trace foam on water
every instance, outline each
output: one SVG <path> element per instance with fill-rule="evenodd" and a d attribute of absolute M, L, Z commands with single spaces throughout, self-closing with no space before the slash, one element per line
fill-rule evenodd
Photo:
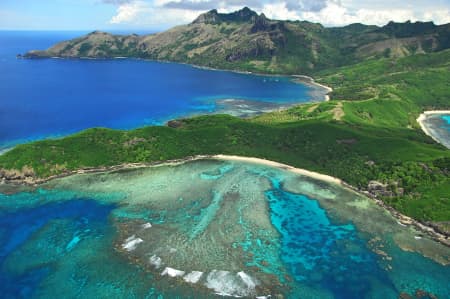
<path fill-rule="evenodd" d="M 253 279 L 252 277 L 245 273 L 246 272 L 240 271 L 242 272 L 238 272 L 237 274 L 241 279 L 247 287 L 249 289 L 253 291 L 258 284 L 259 284 L 257 280 Z"/>
<path fill-rule="evenodd" d="M 162 259 L 159 257 L 155 255 L 152 255 L 149 260 L 150 264 L 154 266 L 157 270 L 158 269 L 162 266 Z"/>
<path fill-rule="evenodd" d="M 148 222 L 142 225 L 143 230 L 144 229 L 147 229 L 152 227 L 152 224 Z"/>
<path fill-rule="evenodd" d="M 161 274 L 163 276 L 168 275 L 170 277 L 179 277 L 184 275 L 185 273 L 185 271 L 174 269 L 175 268 L 166 267 Z"/>
<path fill-rule="evenodd" d="M 199 281 L 202 277 L 203 276 L 203 272 L 197 271 L 192 271 L 184 276 L 183 278 L 186 282 L 191 283 L 195 283 L 199 282 Z"/>
<path fill-rule="evenodd" d="M 218 270 L 214 270 L 207 275 L 205 286 L 213 290 L 218 294 L 223 296 L 244 297 L 255 296 L 255 289 L 257 282 L 252 278 L 243 272 L 240 272 L 236 274 L 226 271 Z"/>
<path fill-rule="evenodd" d="M 122 248 L 128 251 L 132 251 L 136 249 L 137 245 L 143 242 L 144 241 L 140 238 L 138 238 L 134 235 L 126 239 L 124 243 L 122 244 Z"/>

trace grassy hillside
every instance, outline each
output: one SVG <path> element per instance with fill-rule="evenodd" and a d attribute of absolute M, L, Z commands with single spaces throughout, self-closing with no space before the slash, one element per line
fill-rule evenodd
<path fill-rule="evenodd" d="M 122 56 L 183 62 L 210 67 L 268 73 L 299 74 L 309 74 L 328 68 L 352 64 L 374 58 L 398 58 L 415 54 L 441 51 L 450 47 L 450 24 L 437 26 L 430 22 L 404 23 L 390 23 L 382 27 L 355 24 L 338 28 L 327 28 L 319 24 L 302 21 L 285 21 L 271 20 L 247 8 L 228 14 L 221 14 L 214 10 L 201 15 L 191 24 L 176 27 L 161 33 L 143 36 L 133 35 L 114 35 L 97 31 L 82 37 L 60 43 L 44 51 L 31 51 L 24 56 L 32 58 L 41 57 L 85 57 L 106 58 Z"/>
<path fill-rule="evenodd" d="M 450 105 L 450 78 L 449 74 L 450 66 L 450 49 L 436 53 L 415 55 L 399 59 L 374 59 L 355 65 L 332 69 L 316 73 L 315 80 L 334 88 L 331 94 L 332 102 L 309 104 L 296 107 L 286 111 L 269 113 L 258 117 L 254 120 L 267 123 L 276 122 L 291 122 L 308 119 L 337 120 L 357 126 L 376 127 L 381 130 L 393 128 L 412 129 L 420 129 L 416 120 L 421 111 L 436 109 L 448 109 Z"/>
<path fill-rule="evenodd" d="M 0 157 L 0 165 L 4 175 L 14 176 L 33 175 L 43 177 L 85 167 L 115 165 L 127 162 L 148 162 L 179 158 L 199 154 L 228 154 L 260 157 L 332 175 L 362 189 L 367 189 L 369 181 L 376 180 L 386 184 L 388 193 L 383 200 L 406 214 L 422 220 L 450 221 L 450 151 L 435 142 L 420 131 L 415 121 L 422 110 L 435 107 L 450 108 L 450 84 L 448 74 L 450 63 L 450 50 L 435 53 L 411 56 L 399 59 L 379 59 L 317 73 L 318 80 L 333 87 L 332 101 L 298 106 L 285 111 L 270 113 L 246 120 L 224 115 L 204 116 L 182 120 L 180 128 L 158 127 L 149 127 L 128 131 L 121 131 L 97 128 L 88 130 L 62 139 L 41 141 L 19 146 Z"/>

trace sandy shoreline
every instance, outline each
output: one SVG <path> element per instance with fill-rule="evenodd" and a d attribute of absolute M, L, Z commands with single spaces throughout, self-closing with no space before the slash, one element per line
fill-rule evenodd
<path fill-rule="evenodd" d="M 446 145 L 433 134 L 432 129 L 429 128 L 426 123 L 427 118 L 431 115 L 450 115 L 450 110 L 433 110 L 429 111 L 426 111 L 421 114 L 420 115 L 417 119 L 417 121 L 419 124 L 423 132 L 430 137 L 435 141 L 438 143 L 442 144 L 447 147 Z"/>
<path fill-rule="evenodd" d="M 330 94 L 333 90 L 331 87 L 321 84 L 315 81 L 314 78 L 308 76 L 302 75 L 292 75 L 292 77 L 297 79 L 301 81 L 303 83 L 307 85 L 312 85 L 310 86 L 318 87 L 325 90 L 326 92 L 324 101 L 329 101 L 330 99 L 329 92 Z"/>
<path fill-rule="evenodd" d="M 298 168 L 285 164 L 269 160 L 259 158 L 238 156 L 228 155 L 216 155 L 209 158 L 220 160 L 236 161 L 241 162 L 246 162 L 255 164 L 259 164 L 276 168 L 279 168 L 297 174 L 310 177 L 319 180 L 334 184 L 342 185 L 342 180 L 334 177 Z"/>

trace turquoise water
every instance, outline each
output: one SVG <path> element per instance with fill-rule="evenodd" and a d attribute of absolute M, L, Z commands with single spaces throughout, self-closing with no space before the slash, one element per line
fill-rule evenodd
<path fill-rule="evenodd" d="M 447 130 L 449 130 L 450 132 L 450 115 L 445 115 L 441 117 L 443 118 L 442 119 L 446 122 L 447 126 Z"/>
<path fill-rule="evenodd" d="M 258 296 L 283 296 L 287 298 L 397 298 L 401 292 L 413 295 L 420 289 L 441 298 L 449 298 L 450 250 L 424 237 L 417 239 L 419 233 L 408 227 L 400 226 L 390 215 L 367 199 L 340 187 L 270 167 L 226 161 L 202 160 L 174 166 L 165 166 L 107 173 L 77 175 L 52 181 L 35 190 L 18 190 L 14 193 L 14 187 L 0 185 L 0 291 L 4 298 L 209 298 L 228 296 L 254 298 Z"/>

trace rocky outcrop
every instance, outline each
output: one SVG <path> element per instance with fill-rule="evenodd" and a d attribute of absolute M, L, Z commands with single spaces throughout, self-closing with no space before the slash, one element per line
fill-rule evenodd
<path fill-rule="evenodd" d="M 195 24 L 216 24 L 220 22 L 220 17 L 218 11 L 215 9 L 211 10 L 206 13 L 202 14 L 195 19 L 192 23 Z"/>
<path fill-rule="evenodd" d="M 261 16 L 256 16 L 254 19 L 253 25 L 250 31 L 252 33 L 263 31 L 275 30 L 276 28 L 276 24 L 271 24 L 271 23 L 266 17 L 264 14 L 259 15 Z"/>
<path fill-rule="evenodd" d="M 168 127 L 173 128 L 179 128 L 183 126 L 184 124 L 182 120 L 170 120 L 167 124 Z"/>
<path fill-rule="evenodd" d="M 34 170 L 31 167 L 25 166 L 21 168 L 23 169 L 0 169 L 0 181 L 3 182 L 7 181 L 8 182 L 23 182 L 28 183 L 33 181 L 36 177 Z"/>
<path fill-rule="evenodd" d="M 393 197 L 394 196 L 394 192 L 390 190 L 388 184 L 385 184 L 374 180 L 369 182 L 367 188 L 370 193 L 375 195 L 376 196 L 389 197 Z"/>
<path fill-rule="evenodd" d="M 244 7 L 243 9 L 227 14 L 218 13 L 216 9 L 211 10 L 203 14 L 202 14 L 193 21 L 192 24 L 219 24 L 224 22 L 233 23 L 251 22 L 255 20 L 258 16 L 258 14 L 247 7 Z"/>

